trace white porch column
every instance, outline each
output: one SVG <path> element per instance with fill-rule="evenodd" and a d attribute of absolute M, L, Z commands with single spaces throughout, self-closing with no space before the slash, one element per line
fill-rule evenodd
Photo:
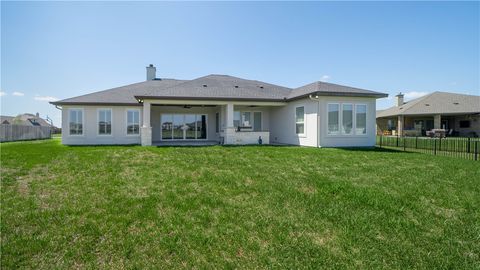
<path fill-rule="evenodd" d="M 152 130 L 150 122 L 151 105 L 150 102 L 144 102 L 143 105 L 143 124 L 141 130 L 141 145 L 144 146 L 148 146 L 152 145 Z"/>
<path fill-rule="evenodd" d="M 224 144 L 235 144 L 235 137 L 234 118 L 234 107 L 233 103 L 229 103 L 225 106 L 225 110 L 226 116 L 225 114 L 226 124 L 225 133 Z"/>
<path fill-rule="evenodd" d="M 234 128 L 234 107 L 232 103 L 228 103 L 226 106 L 226 127 L 229 128 Z"/>
<path fill-rule="evenodd" d="M 434 129 L 439 129 L 443 128 L 441 126 L 441 115 L 434 115 Z"/>

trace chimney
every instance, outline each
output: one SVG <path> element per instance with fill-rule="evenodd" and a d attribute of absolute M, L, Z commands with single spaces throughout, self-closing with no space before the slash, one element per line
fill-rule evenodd
<path fill-rule="evenodd" d="M 36 116 L 36 118 L 39 118 L 39 113 L 37 111 Z"/>
<path fill-rule="evenodd" d="M 153 64 L 150 64 L 150 65 L 146 67 L 146 79 L 147 81 L 154 80 L 155 80 L 156 76 L 156 67 L 153 66 Z"/>
<path fill-rule="evenodd" d="M 400 93 L 396 95 L 396 106 L 399 107 L 403 105 L 404 103 L 404 93 L 403 95 L 400 91 Z"/>

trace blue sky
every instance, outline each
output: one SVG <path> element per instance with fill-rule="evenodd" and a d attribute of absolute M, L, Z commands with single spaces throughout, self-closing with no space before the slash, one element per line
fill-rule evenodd
<path fill-rule="evenodd" d="M 157 77 L 190 79 L 213 73 L 230 75 L 294 87 L 321 80 L 389 93 L 391 97 L 400 91 L 407 93 L 407 100 L 432 91 L 446 91 L 480 95 L 480 2 L 256 2 L 183 2 L 179 3 L 147 2 L 1 2 L 1 115 L 14 115 L 25 112 L 39 112 L 42 116 L 49 115 L 56 124 L 60 124 L 60 112 L 47 102 L 145 80 L 145 66 L 151 63 L 157 65 Z M 394 104 L 391 98 L 377 101 L 378 108 L 385 108 Z"/>

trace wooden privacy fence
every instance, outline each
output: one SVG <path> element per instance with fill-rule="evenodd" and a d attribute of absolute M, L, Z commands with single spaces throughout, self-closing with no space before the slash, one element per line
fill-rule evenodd
<path fill-rule="evenodd" d="M 407 137 L 385 136 L 377 136 L 376 141 L 376 146 L 396 149 L 406 151 L 427 153 L 437 155 L 456 157 L 474 160 L 480 160 L 480 138 L 458 138 L 454 137 L 440 138 L 418 137 Z"/>
<path fill-rule="evenodd" d="M 27 140 L 46 139 L 51 138 L 52 131 L 51 127 L 39 126 L 28 126 L 18 125 L 4 124 L 0 124 L 0 142 Z"/>

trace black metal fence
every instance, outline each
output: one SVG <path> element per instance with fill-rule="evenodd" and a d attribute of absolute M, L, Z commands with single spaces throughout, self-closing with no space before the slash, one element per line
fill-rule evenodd
<path fill-rule="evenodd" d="M 407 137 L 385 136 L 376 136 L 376 145 L 379 147 L 391 148 L 406 151 L 426 153 L 437 155 L 456 157 L 474 160 L 480 160 L 480 138 L 460 138 L 454 137 L 440 138 L 418 137 Z"/>

